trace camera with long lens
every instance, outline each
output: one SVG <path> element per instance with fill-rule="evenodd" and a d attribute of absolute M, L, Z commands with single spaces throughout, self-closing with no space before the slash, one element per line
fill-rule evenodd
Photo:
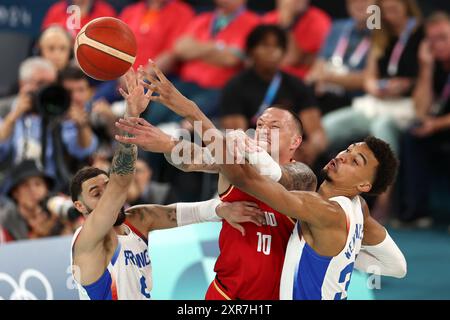
<path fill-rule="evenodd" d="M 57 118 L 65 114 L 68 109 L 69 109 L 71 100 L 70 93 L 62 86 L 58 84 L 52 84 L 41 87 L 37 92 L 32 93 L 32 105 L 31 112 L 39 113 L 43 117 L 48 119 L 52 119 Z"/>
<path fill-rule="evenodd" d="M 80 212 L 74 207 L 72 202 L 69 198 L 62 196 L 57 195 L 55 196 L 48 197 L 41 201 L 41 205 L 47 213 L 52 213 L 63 219 L 67 221 L 74 222 L 82 216 Z"/>

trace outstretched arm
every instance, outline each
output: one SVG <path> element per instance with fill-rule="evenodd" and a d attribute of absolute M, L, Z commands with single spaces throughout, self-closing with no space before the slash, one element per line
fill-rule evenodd
<path fill-rule="evenodd" d="M 364 200 L 360 198 L 362 203 L 364 218 L 364 231 L 363 244 L 355 262 L 355 268 L 364 272 L 379 273 L 381 275 L 403 278 L 407 272 L 407 264 L 404 255 L 390 236 L 385 228 L 370 216 L 368 207 Z"/>
<path fill-rule="evenodd" d="M 127 190 L 134 178 L 135 164 L 137 156 L 137 149 L 136 145 L 127 143 L 120 143 L 117 148 L 115 155 L 113 159 L 110 171 L 108 184 L 97 205 L 89 215 L 84 224 L 83 229 L 78 238 L 75 249 L 76 253 L 90 252 L 103 242 L 104 238 L 110 231 L 117 219 L 119 213 L 126 200 Z M 121 91 L 127 101 L 127 106 L 126 117 L 139 117 L 140 113 L 143 112 L 149 100 L 150 93 L 144 94 L 144 90 L 143 86 L 139 84 L 139 77 L 131 68 L 125 76 L 127 88 L 127 94 L 122 89 Z"/>
<path fill-rule="evenodd" d="M 208 148 L 200 146 L 186 140 L 179 140 L 165 133 L 160 129 L 152 125 L 145 120 L 140 118 L 129 118 L 127 119 L 120 119 L 116 123 L 116 127 L 130 135 L 128 136 L 116 136 L 116 140 L 123 143 L 132 143 L 142 148 L 143 150 L 158 153 L 163 153 L 168 162 L 177 168 L 183 171 L 188 172 L 196 171 L 212 173 L 218 173 L 218 166 L 214 163 L 212 155 Z"/>
<path fill-rule="evenodd" d="M 238 223 L 251 222 L 260 225 L 264 223 L 264 214 L 255 203 L 247 202 L 222 203 L 219 199 L 212 199 L 207 201 L 188 203 L 178 203 L 164 206 L 151 204 L 134 206 L 126 210 L 129 221 L 135 226 L 140 225 L 148 232 L 155 230 L 171 228 L 205 222 L 216 222 L 225 219 L 234 227 L 245 234 L 245 229 Z"/>
<path fill-rule="evenodd" d="M 133 143 L 147 151 L 164 153 L 166 158 L 169 163 L 183 171 L 187 172 L 194 171 L 199 171 L 211 173 L 218 173 L 220 168 L 215 158 L 207 147 L 203 147 L 185 140 L 177 140 L 163 132 L 159 128 L 155 127 L 143 119 L 137 118 L 131 118 L 127 119 L 121 119 L 115 124 L 118 128 L 132 135 L 131 137 L 124 136 L 120 136 L 115 139 L 123 143 Z M 282 185 L 289 190 L 294 190 L 315 191 L 317 184 L 316 176 L 308 166 L 300 162 L 295 162 L 284 165 L 281 167 L 274 161 L 268 153 L 260 148 L 256 146 L 256 143 L 241 131 L 235 130 L 227 136 L 230 137 L 233 133 L 233 138 L 242 138 L 238 146 L 242 153 L 246 153 L 246 157 L 251 160 L 251 164 L 256 168 L 259 173 L 269 176 L 272 180 L 277 181 Z M 253 144 L 251 148 L 259 148 L 253 152 L 242 149 L 246 149 L 245 143 Z"/>
<path fill-rule="evenodd" d="M 315 192 L 303 191 L 289 191 L 280 184 L 270 180 L 258 173 L 252 166 L 246 165 L 223 165 L 220 172 L 225 175 L 231 183 L 243 191 L 253 196 L 262 201 L 275 210 L 290 217 L 304 221 L 316 227 L 324 227 L 340 225 L 345 219 L 345 214 L 340 205 L 335 202 L 326 200 L 322 196 Z"/>

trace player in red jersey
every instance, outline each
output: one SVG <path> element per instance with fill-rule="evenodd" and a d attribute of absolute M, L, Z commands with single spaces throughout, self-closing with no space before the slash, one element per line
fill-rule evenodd
<path fill-rule="evenodd" d="M 274 300 L 279 299 L 279 290 L 280 278 L 287 244 L 295 224 L 292 219 L 275 211 L 260 201 L 232 186 L 220 175 L 218 188 L 223 202 L 247 201 L 256 203 L 265 213 L 265 225 L 247 222 L 242 225 L 245 231 L 244 237 L 237 228 L 241 227 L 224 219 L 219 239 L 220 254 L 215 265 L 216 278 L 211 284 L 206 294 L 206 299 L 269 299 Z M 316 186 L 315 176 L 306 165 L 292 161 L 294 153 L 301 143 L 303 131 L 301 122 L 297 116 L 289 110 L 278 107 L 268 108 L 258 119 L 255 140 L 262 142 L 265 150 L 278 153 L 279 163 L 283 165 L 281 176 L 276 179 L 288 189 L 303 190 L 313 190 Z M 142 119 L 136 119 L 135 124 L 122 120 L 118 127 L 134 135 L 133 142 L 148 151 L 164 153 L 169 156 L 178 143 Z M 215 164 L 183 164 L 175 166 L 185 171 L 197 171 L 218 172 L 219 166 Z M 279 142 L 272 145 L 270 132 L 275 129 L 279 131 Z M 120 141 L 131 141 L 125 137 L 116 137 Z M 159 78 L 164 77 L 160 71 L 155 68 Z M 179 97 L 184 98 L 180 93 Z"/>

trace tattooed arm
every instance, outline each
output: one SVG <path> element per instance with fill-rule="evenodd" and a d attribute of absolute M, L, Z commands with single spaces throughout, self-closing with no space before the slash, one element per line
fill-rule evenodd
<path fill-rule="evenodd" d="M 77 251 L 91 252 L 97 245 L 101 244 L 106 236 L 114 225 L 123 206 L 126 200 L 127 194 L 127 190 L 134 177 L 135 163 L 137 156 L 137 146 L 131 145 L 119 144 L 112 162 L 109 179 L 106 188 L 93 211 L 88 216 L 83 226 L 83 229 L 78 240 Z"/>
<path fill-rule="evenodd" d="M 145 205 L 138 205 L 127 209 L 127 221 L 129 222 L 139 230 L 143 230 L 147 233 L 154 230 L 165 229 L 177 227 L 176 204 L 165 205 L 147 204 Z"/>
<path fill-rule="evenodd" d="M 281 167 L 282 173 L 282 177 L 278 182 L 285 187 L 289 191 L 295 190 L 302 191 L 316 191 L 317 185 L 317 177 L 313 172 L 306 164 L 299 162 L 294 162 L 285 165 Z"/>
<path fill-rule="evenodd" d="M 103 241 L 104 237 L 110 232 L 116 221 L 120 211 L 126 201 L 127 191 L 134 178 L 135 166 L 137 155 L 137 145 L 129 143 L 119 143 L 113 159 L 106 188 L 96 206 L 86 220 L 84 224 L 83 231 L 80 235 L 78 243 L 85 244 L 88 251 Z M 126 117 L 138 117 L 145 109 L 149 102 L 151 91 L 145 93 L 142 85 L 140 85 L 140 77 L 131 69 L 125 74 L 126 92 L 120 88 L 120 91 L 126 100 L 127 104 Z"/>

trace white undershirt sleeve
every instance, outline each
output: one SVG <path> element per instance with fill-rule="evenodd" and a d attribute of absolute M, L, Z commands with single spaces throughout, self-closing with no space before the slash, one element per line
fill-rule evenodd
<path fill-rule="evenodd" d="M 363 272 L 372 273 L 399 278 L 403 278 L 407 272 L 407 264 L 403 254 L 386 230 L 386 238 L 380 243 L 373 246 L 362 246 L 355 262 L 355 268 Z"/>
<path fill-rule="evenodd" d="M 216 213 L 216 207 L 221 203 L 221 199 L 215 198 L 207 201 L 188 203 L 177 203 L 176 206 L 177 226 L 182 226 L 199 223 L 206 222 L 218 222 L 222 220 Z"/>

